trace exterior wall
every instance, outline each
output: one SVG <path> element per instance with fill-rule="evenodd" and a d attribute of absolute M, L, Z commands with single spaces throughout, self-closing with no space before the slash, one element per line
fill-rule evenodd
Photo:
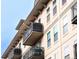
<path fill-rule="evenodd" d="M 30 46 L 24 46 L 23 43 L 23 38 L 21 38 L 21 41 L 17 44 L 15 48 L 19 48 L 19 45 L 21 42 L 21 46 L 20 47 L 22 51 L 22 59 L 23 59 L 23 55 L 29 50 Z M 13 53 L 11 52 L 13 51 L 11 51 L 8 56 L 7 59 L 11 59 Z"/>
<path fill-rule="evenodd" d="M 24 46 L 23 43 L 23 37 L 16 47 L 19 47 L 20 42 L 21 43 L 21 47 L 22 53 L 22 59 L 23 59 L 23 55 L 24 56 L 27 51 L 28 53 L 28 49 L 29 50 L 31 46 L 26 46 L 28 45 Z"/>
<path fill-rule="evenodd" d="M 76 38 L 77 32 L 77 26 L 72 24 L 71 22 L 72 18 L 72 13 L 71 6 L 77 1 L 75 0 L 67 0 L 67 1 L 62 7 L 61 2 L 61 0 L 57 0 L 57 14 L 53 16 L 53 11 L 52 2 L 49 2 L 49 3 L 45 9 L 43 10 L 42 14 L 40 14 L 38 18 L 35 22 L 39 22 L 38 21 L 41 17 L 41 22 L 44 26 L 44 35 L 41 41 L 41 47 L 42 45 L 45 49 L 45 59 L 47 59 L 51 57 L 53 57 L 50 59 L 54 59 L 53 55 L 54 57 L 54 54 L 57 54 L 56 58 L 57 57 L 56 59 L 62 59 L 60 58 L 64 59 L 64 52 L 65 46 L 70 46 L 68 47 L 70 51 L 69 54 L 70 52 L 70 58 L 73 59 L 74 59 L 73 45 L 76 44 L 74 42 L 78 39 Z M 58 24 L 59 30 L 58 39 L 58 41 L 55 45 L 54 40 L 53 33 L 54 35 L 53 31 L 53 27 L 57 24 Z M 66 17 L 67 17 L 68 23 L 68 32 L 64 34 L 63 33 L 63 18 Z M 47 34 L 50 30 L 51 32 L 51 45 L 48 49 L 47 46 Z M 50 14 L 50 21 L 48 23 L 46 22 L 47 18 L 47 14 L 46 11 L 49 6 L 50 8 L 50 12 L 49 10 Z"/>
<path fill-rule="evenodd" d="M 77 26 L 72 24 L 71 25 L 72 14 L 72 10 L 70 9 L 72 5 L 77 1 L 75 0 L 67 0 L 67 1 L 62 7 L 61 2 L 63 0 L 57 0 L 57 4 L 56 2 L 57 6 L 57 12 L 53 17 L 53 6 L 52 2 L 54 1 L 50 1 L 47 6 L 38 17 L 35 21 L 36 22 L 40 21 L 38 20 L 41 19 L 41 23 L 43 24 L 44 28 L 44 34 L 41 41 L 41 46 L 45 48 L 44 49 L 45 54 L 44 55 L 45 59 L 49 59 L 51 56 L 51 59 L 55 59 L 56 56 L 56 59 L 64 59 L 65 54 L 65 50 L 68 46 L 69 52 L 68 53 L 70 54 L 70 58 L 73 59 L 74 59 L 73 49 L 73 45 L 74 45 L 77 39 L 76 37 L 77 35 Z M 19 45 L 19 43 L 21 43 L 22 55 L 23 55 L 28 51 L 31 46 L 26 46 L 28 45 L 24 46 L 23 43 L 23 37 L 16 47 L 20 46 Z M 66 17 L 67 17 L 68 23 L 68 32 L 64 34 L 63 33 L 63 18 Z M 54 41 L 54 35 L 53 30 L 54 26 L 55 26 L 58 25 L 58 40 L 55 44 Z M 51 36 L 51 45 L 48 49 L 47 44 L 47 34 L 50 30 L 51 34 L 50 32 Z M 47 24 L 47 12 L 46 11 L 49 6 L 50 8 L 50 12 L 49 10 L 50 16 L 50 20 Z"/>

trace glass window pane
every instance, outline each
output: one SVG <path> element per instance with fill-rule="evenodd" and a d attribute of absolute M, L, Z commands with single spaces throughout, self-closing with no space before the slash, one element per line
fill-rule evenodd
<path fill-rule="evenodd" d="M 65 34 L 68 30 L 68 23 L 66 23 L 63 28 L 63 33 Z"/>
<path fill-rule="evenodd" d="M 62 0 L 62 4 L 63 6 L 66 2 L 66 0 Z"/>
<path fill-rule="evenodd" d="M 58 39 L 58 26 L 57 25 L 53 28 L 54 34 L 54 41 L 57 41 Z"/>
<path fill-rule="evenodd" d="M 54 16 L 57 12 L 57 7 L 56 5 L 53 9 L 53 14 Z"/>
<path fill-rule="evenodd" d="M 50 47 L 51 42 L 50 44 L 50 38 L 48 41 L 47 47 Z"/>
<path fill-rule="evenodd" d="M 47 23 L 50 19 L 50 14 L 48 14 L 47 17 Z"/>
<path fill-rule="evenodd" d="M 19 48 L 21 48 L 21 43 L 19 43 Z"/>
<path fill-rule="evenodd" d="M 54 35 L 54 41 L 57 41 L 58 39 L 58 33 L 57 31 Z"/>
<path fill-rule="evenodd" d="M 73 8 L 74 8 L 74 18 L 77 14 L 77 4 L 75 4 Z"/>
<path fill-rule="evenodd" d="M 50 31 L 49 33 L 48 31 L 47 36 L 47 47 L 50 47 L 51 43 Z"/>
<path fill-rule="evenodd" d="M 50 7 L 48 7 L 47 12 L 47 14 L 50 10 Z"/>
<path fill-rule="evenodd" d="M 74 18 L 77 14 L 77 3 L 73 5 L 72 8 L 72 17 Z"/>
<path fill-rule="evenodd" d="M 77 10 L 74 9 L 74 18 L 77 14 Z"/>

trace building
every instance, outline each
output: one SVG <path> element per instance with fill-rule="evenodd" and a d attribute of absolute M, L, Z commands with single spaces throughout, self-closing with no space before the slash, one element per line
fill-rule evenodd
<path fill-rule="evenodd" d="M 18 31 L 8 47 L 2 56 L 3 59 L 77 59 L 77 0 L 35 0 L 34 7 L 26 19 L 26 20 L 21 19 L 21 20 L 18 25 L 17 24 L 16 30 L 18 30 Z"/>

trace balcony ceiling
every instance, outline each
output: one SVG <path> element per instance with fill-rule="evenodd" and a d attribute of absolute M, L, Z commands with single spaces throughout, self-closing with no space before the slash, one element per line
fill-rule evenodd
<path fill-rule="evenodd" d="M 39 38 L 44 34 L 41 32 L 35 32 L 33 31 L 31 35 L 25 39 L 27 40 L 24 41 L 24 45 L 28 45 L 33 46 L 34 44 L 34 42 L 35 44 L 37 40 L 38 42 Z"/>

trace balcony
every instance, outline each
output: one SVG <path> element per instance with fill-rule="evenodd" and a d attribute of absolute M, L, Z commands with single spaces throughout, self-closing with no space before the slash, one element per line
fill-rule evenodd
<path fill-rule="evenodd" d="M 22 54 L 21 56 L 21 54 L 22 52 L 20 48 L 15 48 L 13 51 L 12 58 L 10 59 L 21 59 Z"/>
<path fill-rule="evenodd" d="M 27 51 L 23 57 L 23 59 L 44 59 L 44 49 L 40 47 L 41 48 L 31 48 L 28 52 Z"/>
<path fill-rule="evenodd" d="M 77 24 L 77 14 L 72 20 L 72 24 Z"/>
<path fill-rule="evenodd" d="M 27 30 L 28 31 L 25 31 L 23 39 L 23 43 L 24 45 L 28 45 L 32 46 L 42 37 L 43 33 L 43 27 L 41 23 L 31 23 L 31 24 Z"/>

